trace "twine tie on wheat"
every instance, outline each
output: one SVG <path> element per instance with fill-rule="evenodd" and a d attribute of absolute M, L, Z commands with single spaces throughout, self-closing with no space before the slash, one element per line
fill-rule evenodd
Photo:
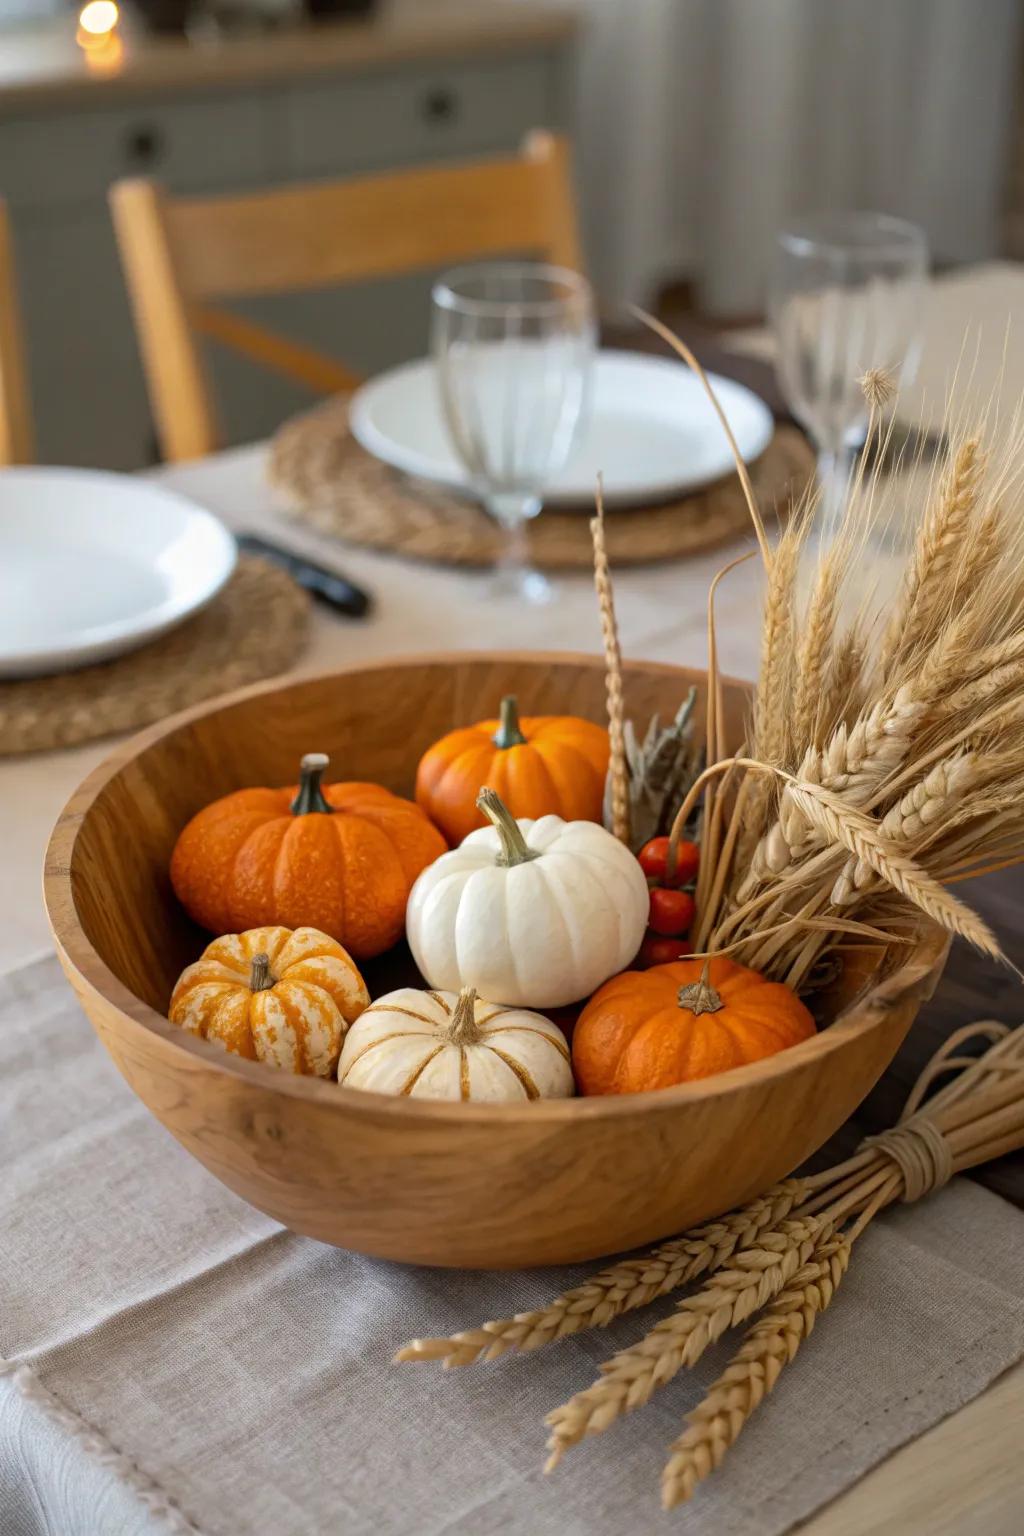
<path fill-rule="evenodd" d="M 860 1145 L 860 1150 L 875 1149 L 885 1154 L 898 1167 L 904 1187 L 899 1199 L 907 1203 L 920 1199 L 948 1183 L 954 1172 L 953 1153 L 946 1138 L 936 1126 L 923 1116 L 915 1117 L 884 1132 L 865 1138 Z"/>

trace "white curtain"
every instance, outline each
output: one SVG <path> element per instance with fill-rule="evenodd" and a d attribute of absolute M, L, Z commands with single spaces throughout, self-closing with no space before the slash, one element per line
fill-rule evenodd
<path fill-rule="evenodd" d="M 1020 60 L 1021 0 L 587 0 L 577 126 L 584 220 L 592 271 L 607 299 L 646 301 L 661 282 L 689 275 L 697 281 L 703 308 L 722 315 L 752 315 L 762 307 L 765 271 L 775 231 L 790 214 L 822 207 L 869 207 L 911 218 L 926 228 L 936 261 L 976 261 L 999 253 L 1002 196 Z"/>

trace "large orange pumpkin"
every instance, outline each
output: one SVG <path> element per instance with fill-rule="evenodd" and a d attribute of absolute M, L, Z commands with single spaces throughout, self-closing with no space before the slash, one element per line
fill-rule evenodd
<path fill-rule="evenodd" d="M 514 818 L 535 818 L 552 813 L 566 820 L 601 821 L 609 751 L 608 731 L 592 722 L 575 716 L 519 717 L 515 697 L 502 698 L 500 717 L 450 732 L 427 750 L 420 762 L 416 782 L 416 800 L 454 846 L 486 822 L 475 801 L 479 791 L 485 785 L 493 788 Z"/>
<path fill-rule="evenodd" d="M 572 1059 L 579 1092 L 590 1095 L 639 1092 L 693 1081 L 762 1059 L 812 1036 L 816 1030 L 811 1014 L 787 986 L 769 980 L 726 957 L 713 957 L 710 962 L 687 959 L 613 977 L 596 992 L 580 1016 L 573 1036 Z"/>
<path fill-rule="evenodd" d="M 336 939 L 357 959 L 369 958 L 391 947 L 402 935 L 409 890 L 420 872 L 446 849 L 442 836 L 415 805 L 376 785 L 356 782 L 320 786 L 329 759 L 319 753 L 303 758 L 299 788 L 251 788 L 229 794 L 203 809 L 184 827 L 173 852 L 170 873 L 176 895 L 196 922 L 216 935 L 260 927 L 316 928 Z"/>

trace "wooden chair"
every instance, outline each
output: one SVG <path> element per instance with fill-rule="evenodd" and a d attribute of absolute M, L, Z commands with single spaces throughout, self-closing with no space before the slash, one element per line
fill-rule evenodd
<path fill-rule="evenodd" d="M 28 388 L 21 329 L 16 297 L 13 251 L 9 224 L 4 203 L 0 199 L 0 466 L 29 463 L 33 456 L 33 438 Z"/>
<path fill-rule="evenodd" d="M 528 137 L 520 155 L 228 197 L 174 200 L 148 180 L 122 181 L 110 189 L 112 211 L 162 452 L 170 462 L 200 456 L 218 448 L 216 416 L 198 337 L 211 338 L 324 394 L 354 387 L 359 378 L 340 364 L 208 302 L 390 277 L 463 261 L 528 250 L 558 265 L 579 268 L 580 257 L 566 143 L 539 130 Z"/>

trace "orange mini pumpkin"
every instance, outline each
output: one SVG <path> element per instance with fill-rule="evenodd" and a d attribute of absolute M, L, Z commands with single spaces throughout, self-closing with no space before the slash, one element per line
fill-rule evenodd
<path fill-rule="evenodd" d="M 420 762 L 416 782 L 416 800 L 454 846 L 486 822 L 476 803 L 477 792 L 486 784 L 496 792 L 514 818 L 535 818 L 552 813 L 566 820 L 601 821 L 609 751 L 608 731 L 590 721 L 570 716 L 519 717 L 515 698 L 509 695 L 501 700 L 500 717 L 450 732 L 427 750 Z"/>
<path fill-rule="evenodd" d="M 587 1095 L 640 1092 L 692 1081 L 754 1062 L 802 1041 L 815 1033 L 813 1017 L 792 991 L 725 957 L 714 957 L 710 962 L 687 959 L 613 977 L 596 992 L 578 1019 L 571 1049 L 578 1090 Z"/>
<path fill-rule="evenodd" d="M 320 753 L 303 757 L 299 788 L 251 788 L 228 794 L 197 813 L 180 834 L 171 859 L 170 877 L 178 899 L 197 923 L 216 934 L 267 926 L 312 927 L 331 935 L 359 960 L 372 957 L 391 947 L 402 935 L 409 890 L 420 872 L 446 850 L 443 837 L 416 806 L 377 785 L 357 782 L 320 786 L 329 759 Z"/>

